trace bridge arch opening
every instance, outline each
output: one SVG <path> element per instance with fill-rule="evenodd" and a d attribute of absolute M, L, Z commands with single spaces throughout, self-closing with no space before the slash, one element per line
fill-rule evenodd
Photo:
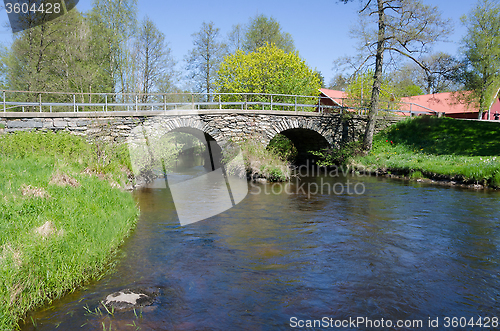
<path fill-rule="evenodd" d="M 312 165 L 316 163 L 318 157 L 312 154 L 311 151 L 319 151 L 331 146 L 324 136 L 314 130 L 303 128 L 295 128 L 291 129 L 285 130 L 276 135 L 270 142 L 268 146 L 272 148 L 276 142 L 275 143 L 275 138 L 282 141 L 284 140 L 280 136 L 284 137 L 289 141 L 295 150 L 296 151 L 291 150 L 287 151 L 294 156 L 293 160 L 290 160 L 291 163 L 297 165 Z M 287 144 L 281 144 L 284 146 Z"/>
<path fill-rule="evenodd" d="M 176 171 L 180 171 L 197 166 L 202 166 L 209 170 L 214 170 L 221 167 L 222 149 L 214 138 L 207 133 L 195 128 L 185 127 L 178 127 L 166 133 L 164 137 L 173 147 L 174 153 L 170 165 L 171 170 Z"/>

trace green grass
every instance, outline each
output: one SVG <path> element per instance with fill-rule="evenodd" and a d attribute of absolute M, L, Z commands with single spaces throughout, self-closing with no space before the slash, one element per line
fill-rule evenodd
<path fill-rule="evenodd" d="M 390 127 L 386 134 L 387 140 L 392 141 L 396 144 L 401 144 L 424 153 L 438 155 L 488 156 L 495 156 L 500 155 L 500 123 L 459 120 L 445 117 L 441 118 L 425 116 L 400 122 L 395 125 Z"/>
<path fill-rule="evenodd" d="M 486 184 L 496 187 L 500 187 L 500 127 L 498 123 L 456 120 L 448 118 L 419 117 L 398 123 L 387 130 L 375 136 L 372 150 L 369 155 L 355 158 L 353 162 L 358 168 L 363 167 L 370 169 L 384 169 L 409 174 L 411 178 L 436 177 L 443 175 L 449 178 L 466 182 L 472 182 Z"/>
<path fill-rule="evenodd" d="M 126 158 L 110 158 L 120 154 L 116 147 L 102 146 L 100 153 L 98 147 L 87 144 L 83 138 L 64 134 L 40 133 L 23 133 L 0 136 L 0 156 L 1 160 L 0 183 L 0 330 L 15 329 L 18 320 L 28 311 L 73 290 L 88 280 L 102 275 L 111 265 L 114 254 L 135 223 L 139 213 L 131 194 L 112 187 L 110 183 L 126 176 L 121 171 L 127 164 Z M 73 179 L 73 185 L 60 186 L 54 182 L 54 178 L 62 175 Z"/>
<path fill-rule="evenodd" d="M 236 175 L 242 177 L 249 176 L 252 178 L 264 177 L 270 181 L 284 181 L 289 180 L 291 176 L 290 163 L 282 158 L 281 154 L 277 150 L 273 148 L 266 149 L 266 146 L 256 138 L 252 138 L 238 144 L 238 148 L 234 148 L 234 153 L 227 153 L 226 158 L 223 162 L 226 163 L 227 172 L 232 175 Z M 230 152 L 228 147 L 225 152 Z M 241 154 L 236 155 L 241 149 Z M 288 157 L 286 155 L 282 157 Z M 228 162 L 230 160 L 234 161 Z"/>

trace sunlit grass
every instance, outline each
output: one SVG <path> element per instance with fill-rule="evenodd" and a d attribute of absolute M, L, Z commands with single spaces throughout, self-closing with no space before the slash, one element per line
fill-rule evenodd
<path fill-rule="evenodd" d="M 443 175 L 463 181 L 472 181 L 498 187 L 500 186 L 500 125 L 496 123 L 486 123 L 471 121 L 462 121 L 450 119 L 426 118 L 418 118 L 413 120 L 405 121 L 393 126 L 387 131 L 379 134 L 374 137 L 373 149 L 369 155 L 356 158 L 353 163 L 372 169 L 393 169 L 409 174 L 414 178 L 430 176 L 434 174 Z M 464 139 L 467 143 L 463 143 Z"/>
<path fill-rule="evenodd" d="M 111 186 L 107 176 L 119 177 L 118 169 L 125 165 L 115 161 L 105 163 L 97 156 L 89 156 L 96 151 L 81 138 L 67 135 L 51 134 L 25 134 L 2 136 L 0 140 L 0 157 L 2 161 L 0 171 L 0 330 L 6 330 L 14 328 L 18 320 L 29 310 L 73 290 L 79 285 L 92 278 L 98 277 L 109 267 L 115 252 L 136 222 L 138 211 L 131 195 Z M 62 185 L 53 179 L 63 173 L 73 184 Z M 84 171 L 89 169 L 102 171 L 103 177 Z M 33 138 L 33 144 L 22 145 L 24 141 Z M 67 150 L 64 146 L 74 146 Z"/>

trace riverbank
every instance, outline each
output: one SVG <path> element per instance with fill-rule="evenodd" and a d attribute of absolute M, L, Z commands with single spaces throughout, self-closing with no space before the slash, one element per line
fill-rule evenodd
<path fill-rule="evenodd" d="M 124 192 L 123 188 L 130 185 L 127 176 L 127 156 L 122 147 L 112 147 L 99 142 L 88 144 L 83 138 L 64 133 L 22 133 L 0 136 L 0 156 L 2 160 L 0 171 L 0 270 L 0 330 L 14 329 L 18 321 L 28 311 L 72 291 L 89 280 L 100 276 L 112 267 L 113 257 L 124 239 L 134 227 L 138 216 L 136 204 L 129 192 Z"/>
<path fill-rule="evenodd" d="M 286 150 L 291 148 L 287 145 L 282 147 L 273 142 L 269 144 L 269 149 L 257 139 L 252 138 L 233 146 L 232 151 L 228 150 L 225 152 L 229 152 L 223 161 L 225 165 L 228 174 L 237 176 L 241 178 L 245 177 L 249 180 L 256 181 L 261 181 L 278 182 L 290 180 L 292 174 L 291 163 L 285 159 L 290 155 L 286 154 Z"/>
<path fill-rule="evenodd" d="M 500 188 L 500 139 L 498 133 L 500 129 L 500 123 L 488 122 L 466 121 L 447 118 L 419 117 L 397 123 L 374 137 L 372 150 L 367 156 L 354 156 L 350 162 L 350 166 L 359 171 L 396 178 L 459 186 L 478 189 L 483 188 Z"/>

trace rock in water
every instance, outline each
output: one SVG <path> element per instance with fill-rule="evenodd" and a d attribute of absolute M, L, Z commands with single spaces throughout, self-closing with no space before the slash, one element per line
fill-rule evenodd
<path fill-rule="evenodd" d="M 104 305 L 109 308 L 113 308 L 118 310 L 129 309 L 140 307 L 148 306 L 153 304 L 158 293 L 158 289 L 152 288 L 137 288 L 135 289 L 127 289 L 116 292 L 111 294 L 107 296 L 104 302 Z"/>

